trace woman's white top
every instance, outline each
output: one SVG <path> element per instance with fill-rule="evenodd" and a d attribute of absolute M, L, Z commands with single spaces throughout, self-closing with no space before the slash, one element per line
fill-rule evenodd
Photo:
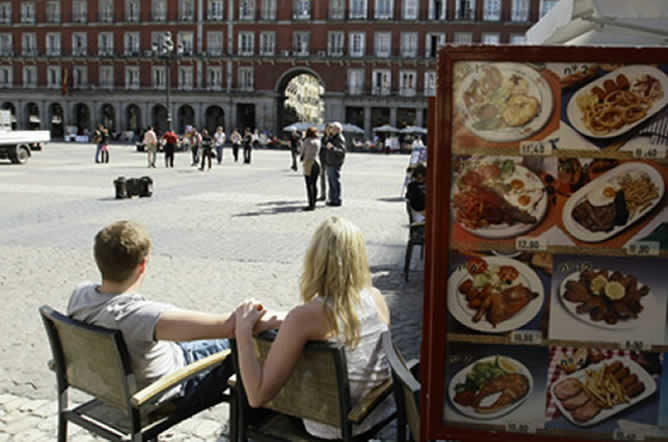
<path fill-rule="evenodd" d="M 357 313 L 361 325 L 359 345 L 355 348 L 345 347 L 352 406 L 355 407 L 368 392 L 391 377 L 390 366 L 382 346 L 381 333 L 388 330 L 388 326 L 381 318 L 372 294 L 369 289 L 365 289 L 360 293 L 361 303 Z M 374 426 L 391 415 L 396 410 L 393 398 L 391 395 L 383 402 L 359 425 L 353 425 L 353 435 L 366 432 Z M 325 439 L 339 439 L 343 437 L 339 428 L 305 419 L 303 421 L 306 429 L 310 434 Z M 331 339 L 339 342 L 344 342 L 342 335 Z"/>

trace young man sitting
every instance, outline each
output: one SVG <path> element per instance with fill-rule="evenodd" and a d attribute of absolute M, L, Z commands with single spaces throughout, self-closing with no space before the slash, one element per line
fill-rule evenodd
<path fill-rule="evenodd" d="M 72 318 L 91 324 L 121 331 L 128 348 L 133 369 L 137 376 L 137 387 L 142 388 L 162 377 L 199 359 L 229 348 L 228 338 L 234 336 L 234 314 L 214 314 L 180 309 L 170 304 L 150 301 L 138 293 L 146 271 L 151 244 L 150 238 L 142 226 L 129 221 L 119 221 L 100 230 L 95 237 L 94 255 L 103 283 L 84 282 L 77 287 L 71 296 L 67 310 Z M 229 358 L 225 363 L 198 377 L 188 380 L 179 390 L 170 392 L 165 397 L 182 396 L 178 406 L 185 411 L 192 408 L 203 409 L 221 402 L 223 392 L 227 387 L 227 379 L 234 371 L 232 362 Z M 280 322 L 275 317 L 263 321 L 256 331 L 279 327 Z"/>

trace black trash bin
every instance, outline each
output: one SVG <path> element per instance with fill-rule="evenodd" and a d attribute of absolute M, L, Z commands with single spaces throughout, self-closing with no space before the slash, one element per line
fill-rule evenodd
<path fill-rule="evenodd" d="M 123 199 L 128 197 L 127 188 L 127 182 L 125 178 L 126 177 L 120 176 L 122 177 L 119 177 L 113 182 L 115 187 L 115 198 L 118 199 Z"/>
<path fill-rule="evenodd" d="M 140 183 L 140 191 L 139 196 L 142 197 L 151 197 L 153 192 L 153 179 L 147 176 L 144 176 L 139 179 Z"/>
<path fill-rule="evenodd" d="M 134 196 L 139 196 L 140 194 L 141 185 L 139 179 L 134 178 L 130 178 L 126 180 L 127 194 L 128 198 L 130 198 Z"/>

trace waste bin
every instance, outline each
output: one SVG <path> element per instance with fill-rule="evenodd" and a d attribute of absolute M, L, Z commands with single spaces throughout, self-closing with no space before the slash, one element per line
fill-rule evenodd
<path fill-rule="evenodd" d="M 123 199 L 128 197 L 127 190 L 127 183 L 125 177 L 121 176 L 122 177 L 119 177 L 113 182 L 115 187 L 115 195 L 116 199 Z"/>
<path fill-rule="evenodd" d="M 144 176 L 139 179 L 140 183 L 140 190 L 139 197 L 150 197 L 152 196 L 153 188 L 153 179 L 147 176 Z"/>

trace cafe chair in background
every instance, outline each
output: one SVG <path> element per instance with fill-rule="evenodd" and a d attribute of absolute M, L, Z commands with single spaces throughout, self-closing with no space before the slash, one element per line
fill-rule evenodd
<path fill-rule="evenodd" d="M 415 222 L 413 211 L 410 206 L 410 202 L 406 198 L 406 209 L 409 220 L 409 236 L 405 253 L 404 276 L 405 281 L 408 281 L 409 277 L 409 273 L 412 254 L 412 250 L 414 246 L 421 246 L 421 259 L 424 255 L 425 231 L 425 226 L 424 222 Z"/>
<path fill-rule="evenodd" d="M 58 396 L 58 442 L 67 441 L 67 424 L 72 422 L 107 440 L 136 442 L 157 440 L 159 434 L 202 410 L 189 409 L 176 413 L 176 399 L 156 404 L 162 395 L 202 372 L 223 363 L 230 354 L 229 350 L 209 356 L 164 377 L 138 391 L 128 352 L 121 332 L 91 325 L 72 319 L 45 305 L 39 309 L 49 340 L 53 356 L 48 365 L 56 372 Z M 93 398 L 77 406 L 68 406 L 68 393 L 70 388 L 84 392 Z M 225 401 L 229 401 L 229 396 L 224 396 Z"/>
<path fill-rule="evenodd" d="M 414 374 L 419 371 L 419 362 L 415 360 L 411 360 L 407 364 L 392 341 L 391 332 L 384 332 L 381 337 L 384 350 L 388 358 L 392 372 L 394 396 L 397 408 L 397 440 L 402 442 L 407 440 L 420 441 L 420 414 L 419 409 L 421 384 L 416 378 Z M 409 430 L 407 438 L 406 430 L 407 425 Z"/>
<path fill-rule="evenodd" d="M 354 408 L 351 402 L 346 359 L 343 345 L 331 342 L 308 342 L 289 379 L 276 396 L 261 408 L 254 409 L 249 406 L 241 378 L 236 350 L 236 342 L 232 341 L 232 349 L 236 372 L 236 376 L 230 379 L 231 395 L 231 425 L 236 427 L 231 430 L 231 442 L 246 441 L 250 438 L 254 441 L 323 441 L 306 432 L 300 419 L 305 418 L 332 425 L 341 429 L 344 441 L 366 441 L 395 419 L 395 413 L 365 433 L 353 438 L 353 424 L 362 423 L 376 407 L 392 394 L 392 381 L 388 380 L 370 392 Z M 254 338 L 255 351 L 261 361 L 266 358 L 275 335 L 269 332 Z"/>

